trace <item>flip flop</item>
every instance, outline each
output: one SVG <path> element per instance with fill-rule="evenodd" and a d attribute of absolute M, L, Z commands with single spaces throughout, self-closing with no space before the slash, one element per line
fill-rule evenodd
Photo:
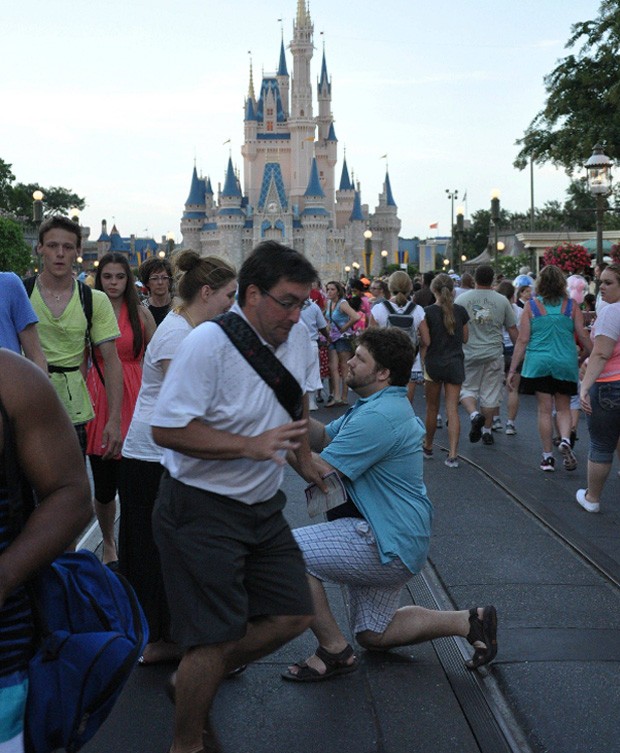
<path fill-rule="evenodd" d="M 312 682 L 319 682 L 340 675 L 351 673 L 357 670 L 358 666 L 358 661 L 351 646 L 348 644 L 342 652 L 335 654 L 329 652 L 320 646 L 316 649 L 315 654 L 326 665 L 326 670 L 322 673 L 311 667 L 304 661 L 298 662 L 291 666 L 298 668 L 298 672 L 294 674 L 289 671 L 281 675 L 284 680 L 303 683 Z M 347 661 L 353 656 L 354 661 L 348 665 Z"/>
<path fill-rule="evenodd" d="M 497 614 L 494 606 L 486 606 L 483 610 L 483 615 L 481 620 L 478 615 L 478 609 L 474 607 L 469 610 L 469 618 L 470 630 L 467 636 L 468 642 L 472 645 L 477 642 L 485 643 L 484 647 L 474 647 L 474 654 L 471 660 L 465 661 L 465 666 L 472 670 L 489 663 L 494 659 L 497 653 Z"/>

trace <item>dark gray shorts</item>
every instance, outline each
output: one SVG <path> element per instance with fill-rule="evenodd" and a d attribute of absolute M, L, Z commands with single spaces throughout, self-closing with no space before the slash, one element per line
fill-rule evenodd
<path fill-rule="evenodd" d="M 312 615 L 313 610 L 303 558 L 282 512 L 286 501 L 285 495 L 280 491 L 271 499 L 261 503 L 250 505 L 186 485 L 171 478 L 167 471 L 162 478 L 153 513 L 153 532 L 160 554 L 165 587 L 172 619 L 171 637 L 184 648 L 239 640 L 245 635 L 248 621 L 261 616 Z"/>

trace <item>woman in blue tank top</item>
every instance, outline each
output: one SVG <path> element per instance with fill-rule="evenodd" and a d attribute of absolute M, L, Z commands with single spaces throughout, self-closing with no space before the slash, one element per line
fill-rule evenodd
<path fill-rule="evenodd" d="M 578 372 L 577 337 L 583 349 L 589 353 L 592 346 L 583 325 L 582 313 L 567 295 L 566 277 L 557 266 L 547 265 L 540 273 L 536 281 L 536 295 L 525 304 L 519 327 L 519 335 L 514 351 L 507 380 L 508 389 L 513 389 L 514 374 L 524 355 L 519 391 L 524 394 L 536 394 L 538 406 L 538 426 L 541 439 L 543 455 L 540 465 L 541 470 L 552 473 L 555 469 L 555 460 L 553 456 L 553 425 L 552 412 L 555 403 L 558 426 L 561 438 L 559 449 L 563 457 L 564 468 L 568 471 L 576 470 L 577 462 L 570 443 L 570 397 L 577 394 Z"/>
<path fill-rule="evenodd" d="M 327 302 L 325 314 L 330 330 L 330 342 L 328 346 L 330 377 L 330 394 L 325 407 L 329 408 L 347 404 L 348 388 L 346 381 L 347 365 L 353 353 L 351 341 L 353 324 L 361 318 L 360 314 L 353 310 L 346 300 L 344 287 L 341 283 L 334 281 L 329 281 L 326 286 Z"/>

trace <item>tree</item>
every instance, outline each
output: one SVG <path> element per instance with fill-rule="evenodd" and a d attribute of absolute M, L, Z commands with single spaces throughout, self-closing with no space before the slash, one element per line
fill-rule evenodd
<path fill-rule="evenodd" d="M 620 6 L 616 0 L 602 0 L 597 19 L 574 24 L 566 48 L 572 48 L 582 41 L 581 50 L 562 59 L 554 70 L 544 78 L 547 97 L 545 107 L 536 116 L 521 139 L 515 142 L 522 147 L 513 164 L 521 170 L 532 160 L 540 164 L 548 162 L 565 168 L 569 174 L 577 167 L 583 165 L 597 143 L 603 144 L 608 155 L 617 159 L 620 155 L 620 57 L 617 52 L 620 47 Z"/>
<path fill-rule="evenodd" d="M 12 271 L 19 275 L 23 275 L 31 265 L 32 261 L 31 256 L 31 250 L 24 239 L 22 231 L 18 223 L 6 217 L 0 217 L 0 271 Z"/>
<path fill-rule="evenodd" d="M 11 170 L 11 165 L 0 159 L 0 208 L 7 208 L 7 204 L 9 200 L 9 196 L 12 189 L 12 184 L 15 178 Z"/>
<path fill-rule="evenodd" d="M 27 218 L 32 214 L 32 195 L 34 191 L 39 190 L 44 194 L 44 212 L 45 216 L 56 214 L 68 214 L 69 209 L 75 207 L 81 210 L 85 207 L 85 199 L 80 197 L 69 189 L 58 187 L 45 188 L 36 183 L 29 184 L 17 183 L 11 188 L 10 203 L 8 208 L 15 216 Z"/>

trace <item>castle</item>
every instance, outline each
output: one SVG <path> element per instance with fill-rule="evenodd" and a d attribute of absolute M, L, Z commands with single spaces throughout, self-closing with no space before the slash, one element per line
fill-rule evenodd
<path fill-rule="evenodd" d="M 381 251 L 386 250 L 392 259 L 398 248 L 400 224 L 387 170 L 378 206 L 372 214 L 361 201 L 360 184 L 352 181 L 344 158 L 338 189 L 335 180 L 338 145 L 331 108 L 332 82 L 328 75 L 324 49 L 317 89 L 318 115 L 313 115 L 313 91 L 310 68 L 313 51 L 313 25 L 306 0 L 298 0 L 290 45 L 293 61 L 292 76 L 288 72 L 284 43 L 282 38 L 277 73 L 263 76 L 258 99 L 255 93 L 251 64 L 249 87 L 245 101 L 243 159 L 243 187 L 229 157 L 224 184 L 215 195 L 209 178 L 200 177 L 194 165 L 189 194 L 181 221 L 183 247 L 196 249 L 203 255 L 215 254 L 227 258 L 238 268 L 256 244 L 263 240 L 273 239 L 293 247 L 311 259 L 323 280 L 345 278 L 345 267 L 357 262 L 367 275 L 379 274 L 383 263 Z"/>

